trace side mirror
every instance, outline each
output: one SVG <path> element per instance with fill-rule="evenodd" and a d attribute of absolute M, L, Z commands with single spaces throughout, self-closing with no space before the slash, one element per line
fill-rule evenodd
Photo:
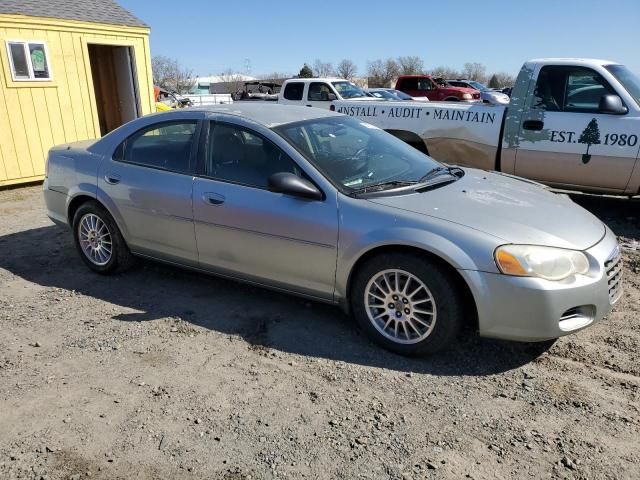
<path fill-rule="evenodd" d="M 600 100 L 598 109 L 599 113 L 610 114 L 616 114 L 620 115 L 628 113 L 628 108 L 623 104 L 622 99 L 617 95 L 611 94 L 607 94 L 602 96 Z"/>
<path fill-rule="evenodd" d="M 288 172 L 279 172 L 271 175 L 268 180 L 268 186 L 270 191 L 313 200 L 323 200 L 323 194 L 317 187 L 307 180 Z"/>
<path fill-rule="evenodd" d="M 337 100 L 337 98 L 336 94 L 332 93 L 328 93 L 327 95 L 327 99 L 328 101 L 332 101 Z"/>

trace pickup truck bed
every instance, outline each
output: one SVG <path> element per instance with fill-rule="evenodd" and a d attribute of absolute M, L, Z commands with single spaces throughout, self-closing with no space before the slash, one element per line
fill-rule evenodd
<path fill-rule="evenodd" d="M 358 118 L 395 135 L 438 160 L 483 169 L 494 170 L 499 159 L 500 136 L 506 110 L 506 107 L 481 104 L 469 104 L 457 102 L 436 102 L 424 103 L 377 101 L 334 101 L 335 111 Z"/>

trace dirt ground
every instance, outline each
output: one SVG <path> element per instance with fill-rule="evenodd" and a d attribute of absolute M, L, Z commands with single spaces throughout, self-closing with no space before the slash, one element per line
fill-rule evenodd
<path fill-rule="evenodd" d="M 412 360 L 387 353 L 369 342 L 350 319 L 334 308 L 236 283 L 147 262 L 118 277 L 102 277 L 89 272 L 75 252 L 69 233 L 54 227 L 45 215 L 39 186 L 0 192 L 0 478 L 107 479 L 195 478 L 224 479 L 303 478 L 380 479 L 465 478 L 640 478 L 640 326 L 638 315 L 640 288 L 640 201 L 575 195 L 574 199 L 604 220 L 619 236 L 625 248 L 625 295 L 608 318 L 583 332 L 547 344 L 521 344 L 481 339 L 468 330 L 452 350 L 434 357 Z"/>

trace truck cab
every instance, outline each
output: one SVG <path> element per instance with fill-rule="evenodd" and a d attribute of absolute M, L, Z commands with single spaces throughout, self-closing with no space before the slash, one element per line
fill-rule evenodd
<path fill-rule="evenodd" d="M 562 188 L 606 193 L 625 194 L 639 194 L 640 170 L 635 166 L 640 146 L 640 81 L 626 66 L 605 60 L 558 58 L 533 60 L 524 64 L 514 86 L 511 103 L 506 114 L 502 147 L 501 170 Z"/>
<path fill-rule="evenodd" d="M 365 91 L 354 83 L 344 79 L 336 78 L 296 78 L 286 80 L 283 85 L 278 99 L 278 103 L 284 104 L 322 108 L 329 109 L 333 100 L 363 100 L 372 98 Z"/>
<path fill-rule="evenodd" d="M 479 91 L 471 88 L 453 86 L 449 84 L 443 79 L 439 78 L 435 78 L 430 75 L 403 75 L 398 78 L 395 88 L 413 97 L 426 97 L 431 101 L 454 101 L 477 102 L 481 100 Z"/>

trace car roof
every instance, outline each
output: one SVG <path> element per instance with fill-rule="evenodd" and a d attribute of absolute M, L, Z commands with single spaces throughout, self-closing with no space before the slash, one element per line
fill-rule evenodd
<path fill-rule="evenodd" d="M 525 63 L 532 64 L 539 64 L 560 65 L 569 64 L 569 66 L 576 65 L 599 65 L 604 66 L 619 63 L 605 59 L 585 58 L 540 58 L 532 59 Z"/>
<path fill-rule="evenodd" d="M 172 112 L 199 111 L 207 113 L 216 114 L 236 115 L 260 124 L 268 128 L 272 128 L 281 125 L 300 121 L 342 115 L 326 109 L 305 107 L 290 105 L 282 105 L 271 102 L 238 102 L 231 104 L 223 104 L 192 107 L 185 109 L 177 109 L 170 112 L 165 112 L 160 115 L 171 115 Z"/>

